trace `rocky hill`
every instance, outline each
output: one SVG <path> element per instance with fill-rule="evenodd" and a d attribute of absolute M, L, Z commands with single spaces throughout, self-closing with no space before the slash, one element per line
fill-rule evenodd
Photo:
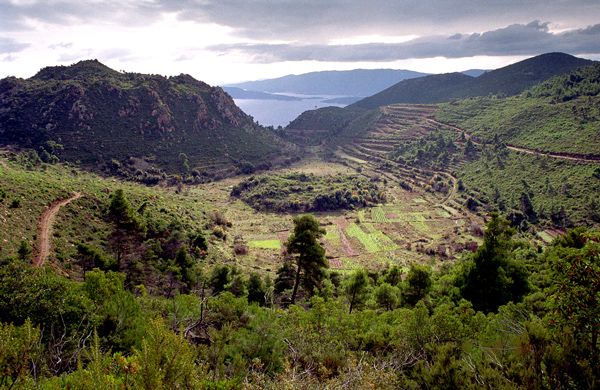
<path fill-rule="evenodd" d="M 293 154 L 293 146 L 280 140 L 277 136 L 256 124 L 253 119 L 237 107 L 230 96 L 218 87 L 212 87 L 187 75 L 168 77 L 115 71 L 96 61 L 81 61 L 71 66 L 47 67 L 30 79 L 6 78 L 0 81 L 0 144 L 35 149 L 42 159 L 57 158 L 113 172 L 140 171 L 175 173 L 182 175 L 193 173 L 212 175 L 216 172 L 225 172 L 245 163 L 257 165 L 283 161 Z"/>

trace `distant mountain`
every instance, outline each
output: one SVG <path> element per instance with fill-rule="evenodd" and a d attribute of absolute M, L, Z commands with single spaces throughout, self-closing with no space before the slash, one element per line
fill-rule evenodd
<path fill-rule="evenodd" d="M 487 72 L 489 72 L 492 70 L 473 69 L 468 70 L 459 72 L 468 76 L 474 77 L 478 77 L 483 74 Z"/>
<path fill-rule="evenodd" d="M 462 74 L 456 74 L 436 75 L 403 81 L 379 93 L 352 104 L 353 107 L 372 109 L 386 105 L 398 103 L 437 103 L 446 102 L 454 98 L 466 98 L 470 96 L 481 96 L 501 93 L 509 96 L 517 94 L 532 86 L 555 76 L 563 74 L 593 63 L 593 61 L 579 58 L 563 53 L 548 53 L 525 60 L 502 68 L 484 73 L 477 77 L 472 77 Z"/>
<path fill-rule="evenodd" d="M 227 170 L 246 161 L 256 164 L 276 162 L 291 147 L 270 132 L 254 123 L 253 119 L 236 106 L 231 97 L 218 87 L 212 87 L 187 75 L 171 77 L 117 72 L 94 60 L 80 62 L 71 66 L 47 67 L 28 80 L 11 77 L 0 80 L 0 144 L 36 149 L 41 156 L 56 153 L 60 159 L 79 163 L 85 166 L 109 170 L 127 169 L 128 164 L 135 165 L 143 170 L 152 166 L 170 173 L 188 174 L 192 171 L 213 172 L 222 169 Z"/>
<path fill-rule="evenodd" d="M 481 96 L 502 93 L 509 96 L 518 94 L 527 89 L 552 77 L 572 72 L 578 68 L 588 66 L 594 63 L 594 61 L 575 57 L 564 53 L 547 53 L 528 59 L 485 73 L 478 77 L 470 83 L 463 89 L 454 93 L 451 97 L 456 98 L 465 98 L 471 96 Z"/>
<path fill-rule="evenodd" d="M 348 71 L 332 71 L 314 72 L 298 75 L 290 75 L 278 78 L 258 81 L 252 81 L 227 85 L 227 87 L 236 87 L 248 90 L 275 93 L 281 93 L 307 95 L 339 95 L 363 97 L 371 95 L 389 87 L 403 80 L 428 75 L 423 73 L 405 70 L 382 69 L 370 70 L 359 69 Z"/>
<path fill-rule="evenodd" d="M 227 93 L 234 99 L 246 99 L 269 100 L 297 101 L 302 99 L 297 97 L 286 95 L 267 93 L 265 92 L 251 91 L 240 88 L 234 87 L 223 87 L 223 90 Z"/>

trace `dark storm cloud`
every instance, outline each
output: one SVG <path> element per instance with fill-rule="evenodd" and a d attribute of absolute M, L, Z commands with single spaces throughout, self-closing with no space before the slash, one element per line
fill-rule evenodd
<path fill-rule="evenodd" d="M 231 34 L 243 40 L 255 40 L 256 44 L 237 44 L 225 46 L 214 46 L 210 49 L 224 54 L 234 52 L 252 55 L 255 62 L 266 63 L 288 60 L 346 61 L 388 61 L 412 58 L 444 57 L 453 58 L 478 55 L 522 55 L 553 51 L 565 51 L 573 54 L 584 53 L 599 53 L 600 7 L 598 0 L 398 0 L 132 0 L 104 0 L 92 1 L 70 0 L 32 0 L 21 2 L 13 0 L 0 0 L 0 31 L 9 32 L 27 31 L 36 22 L 67 26 L 86 24 L 92 26 L 96 24 L 133 27 L 150 26 L 164 17 L 168 13 L 175 15 L 179 20 L 200 23 L 211 23 L 232 28 Z M 331 41 L 369 35 L 394 36 L 419 35 L 418 39 L 398 44 L 328 45 Z M 27 42 L 5 41 L 0 52 L 16 51 L 25 47 Z M 566 28 L 580 29 L 552 35 L 551 28 Z M 210 37 L 198 37 L 198 47 L 210 43 Z M 295 43 L 277 45 L 267 44 L 274 41 Z"/>
<path fill-rule="evenodd" d="M 598 23 L 599 5 L 597 0 L 443 0 L 251 0 L 106 0 L 92 1 L 70 0 L 31 0 L 20 3 L 13 0 L 0 0 L 0 24 L 4 30 L 26 29 L 30 20 L 65 25 L 80 23 L 111 23 L 129 26 L 149 25 L 158 20 L 166 13 L 174 13 L 181 20 L 203 23 L 213 23 L 232 28 L 239 37 L 261 40 L 297 40 L 304 43 L 325 43 L 330 40 L 368 34 L 391 35 L 429 35 L 437 33 L 450 35 L 457 31 L 471 32 L 488 30 L 516 23 L 526 23 L 532 20 L 547 20 L 578 26 Z"/>
<path fill-rule="evenodd" d="M 547 23 L 534 22 L 527 24 L 514 24 L 507 27 L 482 33 L 464 34 L 459 33 L 448 36 L 430 36 L 418 38 L 408 42 L 396 44 L 387 44 L 379 43 L 355 45 L 317 45 L 283 44 L 274 45 L 262 44 L 245 44 L 213 46 L 211 49 L 224 54 L 230 52 L 249 55 L 258 63 L 267 63 L 285 61 L 298 61 L 303 60 L 352 62 L 357 61 L 390 61 L 414 58 L 427 58 L 436 57 L 457 58 L 481 55 L 493 56 L 532 55 L 557 51 L 578 54 L 600 53 L 600 24 L 581 29 L 555 34 L 549 32 Z"/>
<path fill-rule="evenodd" d="M 239 36 L 259 40 L 296 40 L 306 43 L 325 43 L 332 39 L 377 33 L 381 35 L 448 34 L 461 30 L 465 32 L 487 30 L 515 23 L 525 23 L 532 20 L 549 20 L 576 25 L 597 23 L 600 10 L 597 0 L 530 0 L 522 1 L 508 0 L 500 1 L 478 0 L 397 0 L 255 0 L 251 1 L 229 0 L 158 0 L 157 4 L 162 10 L 178 13 L 179 19 L 216 23 L 234 28 Z"/>

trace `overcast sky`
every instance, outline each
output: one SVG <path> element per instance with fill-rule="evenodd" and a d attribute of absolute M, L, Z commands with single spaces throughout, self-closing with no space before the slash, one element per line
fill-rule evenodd
<path fill-rule="evenodd" d="M 31 77 L 44 66 L 67 65 L 86 59 L 97 59 L 116 70 L 171 75 L 187 73 L 212 85 L 283 76 L 321 70 L 343 70 L 363 68 L 389 68 L 441 73 L 477 68 L 492 69 L 543 53 L 558 51 L 586 58 L 600 60 L 600 0 L 39 0 L 0 0 L 0 76 Z"/>

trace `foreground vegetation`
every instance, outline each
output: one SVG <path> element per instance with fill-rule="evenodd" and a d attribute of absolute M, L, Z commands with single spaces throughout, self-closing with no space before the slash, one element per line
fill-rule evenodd
<path fill-rule="evenodd" d="M 367 388 L 478 388 L 482 386 L 521 389 L 596 388 L 599 371 L 597 336 L 600 264 L 598 232 L 572 231 L 545 250 L 511 240 L 514 231 L 498 215 L 492 215 L 482 247 L 455 266 L 434 273 L 426 266 L 413 265 L 404 280 L 397 266 L 377 274 L 360 268 L 345 278 L 331 271 L 323 274 L 302 273 L 313 289 L 304 288 L 299 303 L 289 306 L 280 298 L 295 284 L 284 266 L 274 283 L 253 274 L 246 277 L 223 265 L 203 274 L 189 294 L 165 290 L 149 294 L 144 285 L 127 286 L 127 274 L 96 269 L 86 272 L 83 283 L 75 283 L 52 272 L 30 268 L 26 253 L 2 260 L 0 284 L 0 360 L 4 368 L 0 381 L 2 388 L 129 388 L 133 389 L 170 388 L 224 389 L 251 388 L 323 388 L 330 387 Z"/>

